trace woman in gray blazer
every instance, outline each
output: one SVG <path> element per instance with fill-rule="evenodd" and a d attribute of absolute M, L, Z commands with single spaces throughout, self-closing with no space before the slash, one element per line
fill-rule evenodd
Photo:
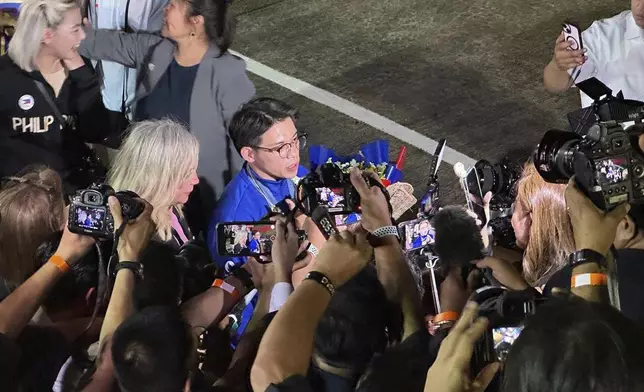
<path fill-rule="evenodd" d="M 242 160 L 232 144 L 227 132 L 228 122 L 241 105 L 250 100 L 255 93 L 254 85 L 248 78 L 244 61 L 230 54 L 228 49 L 232 41 L 234 30 L 233 16 L 228 12 L 229 0 L 170 0 L 164 12 L 164 21 L 161 36 L 143 33 L 127 33 L 118 31 L 86 28 L 86 37 L 79 50 L 81 54 L 92 59 L 112 61 L 137 70 L 136 107 L 134 114 L 135 121 L 170 117 L 186 124 L 200 142 L 198 173 L 200 178 L 198 201 L 191 198 L 193 208 L 198 204 L 194 216 L 205 221 L 192 224 L 198 230 L 205 226 L 215 205 L 225 186 L 241 167 Z"/>

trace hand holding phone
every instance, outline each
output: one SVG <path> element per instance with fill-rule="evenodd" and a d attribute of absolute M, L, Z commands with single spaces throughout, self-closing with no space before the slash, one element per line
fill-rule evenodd
<path fill-rule="evenodd" d="M 564 71 L 581 66 L 585 61 L 585 50 L 583 46 L 581 30 L 576 24 L 569 22 L 565 22 L 563 25 L 562 30 L 555 44 L 554 59 L 557 66 L 560 70 Z"/>

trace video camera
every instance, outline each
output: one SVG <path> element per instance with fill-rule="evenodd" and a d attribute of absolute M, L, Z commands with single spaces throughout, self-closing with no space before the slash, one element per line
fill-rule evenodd
<path fill-rule="evenodd" d="M 108 196 L 114 196 L 119 200 L 123 216 L 125 222 L 136 219 L 145 209 L 145 205 L 141 202 L 135 199 L 139 197 L 135 192 L 127 191 L 115 192 L 109 185 L 101 184 L 95 184 L 86 189 L 78 190 L 70 199 L 68 226 L 70 232 L 105 239 L 112 237 L 114 228 L 114 220 L 109 208 L 108 201 Z"/>
<path fill-rule="evenodd" d="M 314 210 L 319 206 L 324 206 L 331 215 L 361 213 L 360 200 L 360 195 L 352 184 L 350 180 L 349 174 L 333 163 L 327 163 L 317 167 L 306 176 L 299 181 L 297 194 L 298 196 L 297 205 L 307 216 L 311 216 Z M 369 186 L 378 186 L 388 198 L 388 193 L 382 184 L 377 180 L 368 176 L 362 175 Z"/>
<path fill-rule="evenodd" d="M 621 92 L 615 97 L 610 89 L 594 77 L 576 85 L 585 93 L 595 100 L 593 105 L 583 111 L 582 117 L 577 123 L 572 132 L 553 130 L 547 131 L 534 153 L 534 163 L 538 172 L 545 181 L 553 183 L 565 183 L 574 175 L 579 186 L 599 209 L 609 210 L 622 203 L 644 203 L 644 155 L 639 147 L 638 138 L 642 133 L 640 127 L 624 128 L 621 123 L 634 120 L 640 124 L 644 110 L 644 102 L 624 99 Z M 571 126 L 575 125 L 571 120 Z"/>

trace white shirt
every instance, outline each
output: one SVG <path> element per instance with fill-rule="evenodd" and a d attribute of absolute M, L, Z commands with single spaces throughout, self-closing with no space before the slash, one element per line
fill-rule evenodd
<path fill-rule="evenodd" d="M 575 83 L 594 77 L 609 87 L 615 96 L 620 91 L 624 93 L 624 98 L 644 101 L 644 30 L 637 25 L 630 11 L 625 11 L 611 18 L 596 21 L 586 30 L 582 34 L 582 44 L 587 50 L 587 61 L 582 65 Z M 594 103 L 592 99 L 580 91 L 582 107 L 587 107 Z M 578 68 L 568 71 L 572 74 L 578 72 Z"/>
<path fill-rule="evenodd" d="M 94 28 L 114 30 L 124 30 L 125 22 L 126 8 L 129 7 L 128 18 L 128 26 L 135 32 L 157 32 L 161 30 L 163 19 L 163 10 L 169 0 L 89 0 L 89 18 Z M 107 108 L 114 111 L 121 111 L 124 98 L 127 107 L 131 106 L 135 97 L 136 70 L 127 68 L 117 63 L 102 61 L 104 80 L 102 88 L 103 101 Z"/>

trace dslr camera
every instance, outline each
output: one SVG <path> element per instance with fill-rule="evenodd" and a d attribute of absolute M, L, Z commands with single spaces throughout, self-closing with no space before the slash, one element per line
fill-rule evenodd
<path fill-rule="evenodd" d="M 311 216 L 312 212 L 319 206 L 324 206 L 331 215 L 349 214 L 361 212 L 360 201 L 360 195 L 350 181 L 349 173 L 344 172 L 341 168 L 332 163 L 326 163 L 311 171 L 308 175 L 301 179 L 298 185 L 299 204 L 302 210 L 307 216 Z M 388 193 L 382 184 L 375 179 L 368 176 L 363 176 L 369 186 L 379 186 L 388 199 Z"/>
<path fill-rule="evenodd" d="M 641 134 L 641 125 L 625 128 L 619 123 L 636 120 L 640 124 L 644 106 L 642 102 L 624 99 L 621 91 L 617 97 L 612 96 L 612 91 L 596 79 L 592 78 L 576 85 L 595 100 L 592 106 L 586 109 L 578 125 L 572 132 L 556 130 L 547 131 L 534 153 L 534 163 L 538 172 L 545 181 L 553 183 L 565 183 L 574 175 L 579 186 L 599 209 L 609 210 L 622 203 L 644 203 L 644 157 L 638 143 L 638 138 Z"/>
<path fill-rule="evenodd" d="M 145 210 L 145 205 L 136 199 L 139 197 L 135 192 L 127 191 L 115 192 L 110 186 L 103 184 L 95 184 L 86 189 L 78 190 L 70 199 L 68 226 L 70 232 L 83 235 L 88 235 L 97 238 L 107 239 L 112 237 L 114 228 L 114 220 L 109 208 L 108 201 L 108 196 L 114 196 L 118 199 L 121 206 L 124 222 L 136 219 Z"/>

